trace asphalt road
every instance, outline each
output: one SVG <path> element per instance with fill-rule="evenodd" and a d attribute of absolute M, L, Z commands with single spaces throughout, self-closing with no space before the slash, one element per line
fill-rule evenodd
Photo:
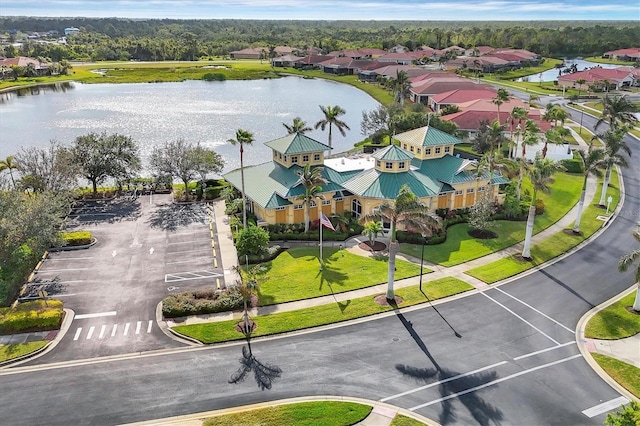
<path fill-rule="evenodd" d="M 549 266 L 500 287 L 436 306 L 460 337 L 428 305 L 347 326 L 252 343 L 252 356 L 244 361 L 253 369 L 238 383 L 229 383 L 241 367 L 242 345 L 181 349 L 130 357 L 14 368 L 0 373 L 3 398 L 0 415 L 4 423 L 14 425 L 118 424 L 306 395 L 346 395 L 384 401 L 416 411 L 444 424 L 578 425 L 603 423 L 606 410 L 600 406 L 621 396 L 597 376 L 580 355 L 575 344 L 575 331 L 579 318 L 591 308 L 632 285 L 631 273 L 620 275 L 615 267 L 620 256 L 635 247 L 631 232 L 640 217 L 640 153 L 639 142 L 629 139 L 634 152 L 632 166 L 624 171 L 626 196 L 624 208 L 603 234 L 581 250 Z"/>

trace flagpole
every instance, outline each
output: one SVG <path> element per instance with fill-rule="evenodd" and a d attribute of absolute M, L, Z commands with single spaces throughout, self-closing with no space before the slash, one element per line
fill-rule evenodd
<path fill-rule="evenodd" d="M 323 265 L 323 259 L 322 255 L 323 255 L 322 239 L 323 235 L 323 227 L 324 227 L 322 223 L 322 211 L 320 206 L 319 208 L 319 223 L 320 231 L 319 235 L 320 239 L 319 247 L 320 259 L 320 269 L 322 269 Z"/>

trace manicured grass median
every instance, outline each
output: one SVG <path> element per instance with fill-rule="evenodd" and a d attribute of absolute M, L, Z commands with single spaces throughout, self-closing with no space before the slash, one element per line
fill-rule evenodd
<path fill-rule="evenodd" d="M 1 362 L 21 357 L 22 356 L 36 351 L 40 349 L 46 345 L 49 341 L 36 341 L 27 343 L 4 345 L 0 345 L 0 362 Z"/>
<path fill-rule="evenodd" d="M 329 426 L 346 426 L 355 424 L 367 417 L 372 410 L 371 406 L 349 402 L 329 401 L 314 401 L 276 406 L 208 418 L 204 420 L 203 426 L 226 426 L 249 425 L 272 426 L 290 425 L 303 426 L 314 426 L 318 425 Z"/>
<path fill-rule="evenodd" d="M 590 319 L 585 329 L 585 337 L 591 338 L 613 340 L 632 336 L 640 332 L 640 314 L 636 314 L 629 312 L 626 308 L 633 305 L 635 295 L 634 291 L 620 300 L 603 310 L 599 312 Z"/>
<path fill-rule="evenodd" d="M 591 353 L 593 357 L 604 370 L 608 374 L 617 382 L 635 396 L 640 398 L 640 369 L 632 365 L 608 356 L 596 353 Z"/>
<path fill-rule="evenodd" d="M 568 251 L 589 237 L 602 227 L 603 222 L 596 217 L 600 215 L 604 215 L 605 211 L 595 205 L 599 200 L 601 192 L 601 181 L 599 181 L 597 190 L 593 202 L 584 209 L 580 228 L 583 235 L 572 235 L 560 232 L 535 245 L 531 249 L 532 261 L 522 261 L 512 256 L 466 271 L 466 273 L 485 282 L 490 284 L 520 273 L 546 262 Z M 608 194 L 612 196 L 611 210 L 615 209 L 620 198 L 618 185 L 619 185 L 617 173 L 613 171 Z"/>
<path fill-rule="evenodd" d="M 391 426 L 420 426 L 424 425 L 424 423 L 409 417 L 398 414 L 397 414 L 392 421 L 390 425 Z"/>
<path fill-rule="evenodd" d="M 254 337 L 282 333 L 335 323 L 371 315 L 392 310 L 392 307 L 378 305 L 372 296 L 366 297 L 297 310 L 256 317 L 252 319 L 257 323 L 257 327 L 253 333 Z M 244 339 L 243 335 L 235 330 L 236 320 L 177 326 L 173 328 L 177 332 L 207 344 Z M 423 290 L 431 300 L 437 299 L 471 290 L 472 286 L 456 278 L 448 277 L 423 283 Z M 419 290 L 417 285 L 396 290 L 396 295 L 401 297 L 404 301 L 398 306 L 403 307 L 423 303 L 427 301 L 425 297 Z"/>
<path fill-rule="evenodd" d="M 330 248 L 323 248 L 324 266 L 321 271 L 318 259 L 319 249 L 315 248 L 292 248 L 282 253 L 274 260 L 263 264 L 268 270 L 265 280 L 261 282 L 259 292 L 259 302 L 260 306 L 275 304 L 344 292 L 371 286 L 386 282 L 387 276 L 388 261 L 387 257 L 374 258 L 355 255 L 346 250 L 341 250 Z M 395 278 L 402 279 L 419 275 L 420 271 L 420 266 L 397 258 Z"/>

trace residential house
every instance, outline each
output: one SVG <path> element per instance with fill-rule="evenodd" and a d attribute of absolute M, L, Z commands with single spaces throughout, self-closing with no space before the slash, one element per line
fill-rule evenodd
<path fill-rule="evenodd" d="M 638 80 L 634 73 L 627 68 L 623 68 L 607 69 L 599 67 L 595 67 L 590 69 L 558 76 L 558 85 L 564 88 L 573 88 L 586 91 L 595 89 L 598 90 L 617 90 L 626 87 L 630 87 L 638 84 Z"/>
<path fill-rule="evenodd" d="M 479 99 L 493 99 L 496 97 L 497 91 L 492 89 L 456 89 L 451 91 L 441 93 L 431 96 L 429 103 L 431 110 L 437 113 L 441 112 L 442 108 L 449 106 L 460 104 Z"/>
<path fill-rule="evenodd" d="M 49 75 L 51 72 L 50 66 L 51 64 L 47 62 L 43 62 L 36 59 L 20 56 L 22 57 L 0 59 L 0 67 L 2 71 L 3 78 L 11 73 L 11 68 L 14 67 L 32 67 L 34 71 L 37 76 Z"/>
<path fill-rule="evenodd" d="M 305 69 L 320 69 L 320 63 L 321 63 L 333 58 L 327 55 L 311 55 L 301 58 L 294 63 L 294 68 Z"/>
<path fill-rule="evenodd" d="M 407 65 L 411 64 L 416 60 L 416 56 L 414 52 L 400 52 L 396 53 L 388 53 L 381 56 L 377 58 L 378 62 L 399 64 L 403 65 Z"/>
<path fill-rule="evenodd" d="M 446 75 L 448 76 L 428 78 L 412 82 L 409 92 L 409 97 L 412 102 L 429 105 L 431 96 L 459 89 L 472 90 L 491 90 L 491 85 L 477 83 L 467 79 L 451 74 Z"/>
<path fill-rule="evenodd" d="M 298 61 L 299 61 L 304 58 L 288 54 L 283 56 L 277 57 L 272 59 L 272 62 L 271 62 L 274 67 L 294 67 Z"/>
<path fill-rule="evenodd" d="M 602 56 L 603 58 L 612 59 L 616 59 L 622 61 L 636 61 L 634 62 L 640 61 L 640 48 L 636 47 L 634 48 L 630 48 L 622 49 L 606 52 Z"/>
<path fill-rule="evenodd" d="M 335 57 L 317 64 L 323 72 L 338 75 L 349 75 L 358 74 L 359 67 L 365 66 L 371 62 L 370 60 L 358 60 L 347 56 L 343 57 Z"/>
<path fill-rule="evenodd" d="M 263 59 L 268 57 L 269 50 L 264 47 L 258 47 L 254 48 L 247 48 L 236 51 L 229 52 L 232 59 Z"/>
<path fill-rule="evenodd" d="M 293 134 L 266 143 L 272 150 L 272 160 L 259 165 L 244 167 L 245 189 L 249 210 L 258 217 L 260 224 L 285 224 L 302 223 L 304 219 L 304 206 L 300 196 L 306 192 L 298 176 L 304 166 L 323 167 L 322 175 L 328 181 L 321 189 L 322 199 L 313 200 L 310 204 L 310 219 L 317 218 L 320 210 L 327 216 L 349 212 L 357 218 L 373 213 L 384 202 L 392 201 L 398 194 L 402 186 L 406 184 L 416 196 L 432 210 L 445 208 L 454 209 L 472 206 L 476 200 L 476 192 L 489 192 L 492 198 L 498 199 L 498 186 L 509 181 L 497 173 L 489 182 L 490 175 L 487 171 L 479 177 L 475 176 L 478 163 L 453 156 L 454 145 L 462 141 L 457 138 L 433 128 L 427 126 L 399 134 L 394 137 L 399 145 L 391 145 L 377 151 L 368 158 L 350 159 L 344 158 L 324 159 L 324 152 L 330 147 L 301 134 Z M 237 189 L 241 189 L 241 170 L 237 169 L 223 175 L 224 179 Z"/>

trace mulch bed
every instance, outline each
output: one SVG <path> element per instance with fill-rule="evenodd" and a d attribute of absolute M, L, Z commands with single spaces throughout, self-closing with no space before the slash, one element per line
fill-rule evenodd
<path fill-rule="evenodd" d="M 245 334 L 249 334 L 245 331 L 245 327 L 244 320 L 239 321 L 241 322 L 236 323 L 235 328 L 235 330 L 239 332 Z M 250 327 L 249 333 L 253 332 L 257 327 L 257 325 L 253 320 L 249 319 L 249 329 Z"/>
<path fill-rule="evenodd" d="M 625 309 L 632 314 L 636 315 L 640 315 L 640 311 L 635 311 L 633 308 L 633 306 L 627 306 Z"/>
<path fill-rule="evenodd" d="M 571 229 L 564 229 L 563 231 L 566 235 L 573 236 L 581 236 L 584 234 L 581 232 L 575 232 Z"/>
<path fill-rule="evenodd" d="M 403 302 L 402 298 L 396 295 L 394 301 L 391 303 L 388 302 L 390 301 L 386 298 L 386 294 L 382 294 L 384 295 L 379 295 L 374 298 L 374 300 L 378 305 L 383 306 L 397 306 Z"/>
<path fill-rule="evenodd" d="M 368 242 L 363 242 L 359 243 L 359 248 L 360 248 L 366 251 L 373 252 L 382 251 L 386 249 L 387 245 L 384 243 L 378 241 L 374 241 L 373 244 L 372 244 L 367 241 Z"/>
<path fill-rule="evenodd" d="M 518 254 L 517 255 L 513 255 L 513 257 L 515 260 L 523 263 L 528 262 L 532 262 L 533 259 L 531 258 L 524 258 L 522 255 Z"/>

